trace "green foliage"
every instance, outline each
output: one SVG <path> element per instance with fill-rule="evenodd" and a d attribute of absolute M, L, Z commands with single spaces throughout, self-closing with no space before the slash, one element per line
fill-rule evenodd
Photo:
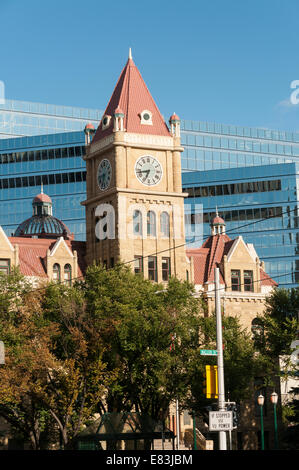
<path fill-rule="evenodd" d="M 129 410 L 133 407 L 156 418 L 166 413 L 170 401 L 186 392 L 186 368 L 191 350 L 196 347 L 199 327 L 199 301 L 192 296 L 192 286 L 186 282 L 180 282 L 176 279 L 171 279 L 166 289 L 160 286 L 133 274 L 129 268 L 120 266 L 108 271 L 100 267 L 94 266 L 89 268 L 82 288 L 86 294 L 88 311 L 94 316 L 96 326 L 105 345 L 104 359 L 109 370 L 118 370 L 117 380 L 110 386 L 107 399 L 108 411 L 120 411 Z"/>
<path fill-rule="evenodd" d="M 225 387 L 226 395 L 230 400 L 239 402 L 241 400 L 247 398 L 251 392 L 251 386 L 253 378 L 257 374 L 260 367 L 259 359 L 255 355 L 254 346 L 250 336 L 245 329 L 242 328 L 238 319 L 234 317 L 223 317 L 222 318 L 224 352 L 223 350 Z M 188 371 L 189 375 L 188 381 L 191 386 L 191 391 L 184 403 L 187 408 L 194 411 L 197 414 L 202 414 L 206 406 L 211 405 L 211 400 L 205 398 L 204 390 L 205 370 L 205 365 L 217 365 L 217 356 L 204 356 L 200 355 L 200 349 L 217 349 L 216 338 L 216 319 L 214 315 L 210 317 L 201 317 L 200 322 L 200 345 L 193 352 Z"/>
<path fill-rule="evenodd" d="M 298 325 L 299 299 L 299 288 L 291 289 L 277 289 L 267 298 L 265 312 L 258 319 L 260 329 L 256 335 L 256 346 L 261 355 L 261 361 L 268 365 L 268 370 L 276 371 L 277 376 L 282 374 L 286 379 L 287 375 L 292 375 L 295 371 L 296 367 L 291 363 L 290 359 L 292 351 L 291 346 L 292 342 L 297 339 L 299 324 Z M 283 365 L 281 364 L 282 370 L 279 369 L 278 358 L 283 358 Z"/>
<path fill-rule="evenodd" d="M 71 287 L 63 284 L 50 283 L 37 290 L 33 289 L 17 271 L 6 277 L 0 275 L 0 335 L 6 346 L 7 364 L 0 371 L 0 415 L 4 416 L 18 433 L 31 440 L 33 448 L 41 448 L 53 429 L 60 431 L 63 444 L 67 447 L 85 424 L 91 420 L 95 413 L 129 411 L 133 409 L 149 415 L 155 419 L 165 419 L 171 401 L 177 399 L 188 409 L 198 412 L 209 403 L 202 394 L 205 367 L 212 359 L 200 355 L 200 349 L 216 349 L 216 326 L 215 317 L 206 317 L 206 306 L 201 296 L 194 296 L 194 288 L 190 283 L 171 278 L 167 286 L 150 282 L 135 274 L 127 267 L 119 265 L 109 271 L 100 266 L 89 266 L 84 280 Z M 225 386 L 231 400 L 239 400 L 246 396 L 250 382 L 266 356 L 261 354 L 257 360 L 251 340 L 235 318 L 223 317 L 223 328 L 225 375 Z"/>

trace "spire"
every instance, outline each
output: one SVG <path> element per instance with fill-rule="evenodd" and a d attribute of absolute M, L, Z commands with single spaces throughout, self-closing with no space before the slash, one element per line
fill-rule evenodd
<path fill-rule="evenodd" d="M 43 183 L 41 183 L 41 194 L 43 194 Z"/>
<path fill-rule="evenodd" d="M 121 73 L 94 137 L 92 141 L 92 144 L 111 134 L 115 131 L 114 120 L 115 112 L 119 107 L 124 114 L 123 121 L 123 128 L 125 132 L 140 134 L 146 134 L 171 137 L 171 135 L 168 128 L 141 75 L 132 58 L 132 52 L 130 47 L 129 52 L 129 57 L 126 64 Z"/>

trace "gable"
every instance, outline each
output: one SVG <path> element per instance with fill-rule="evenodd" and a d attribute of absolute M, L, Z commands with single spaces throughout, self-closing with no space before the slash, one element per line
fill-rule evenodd
<path fill-rule="evenodd" d="M 239 236 L 234 242 L 230 248 L 230 249 L 227 255 L 227 262 L 235 264 L 250 264 L 254 263 L 255 265 L 256 259 L 255 261 L 254 256 L 255 250 L 253 254 L 253 252 L 249 250 L 246 244 L 241 236 Z"/>
<path fill-rule="evenodd" d="M 52 257 L 59 258 L 69 258 L 73 259 L 73 254 L 70 249 L 67 245 L 65 241 L 62 237 L 60 237 L 50 252 L 50 256 Z"/>
<path fill-rule="evenodd" d="M 14 252 L 14 248 L 3 230 L 1 226 L 0 227 L 0 257 L 11 257 Z"/>

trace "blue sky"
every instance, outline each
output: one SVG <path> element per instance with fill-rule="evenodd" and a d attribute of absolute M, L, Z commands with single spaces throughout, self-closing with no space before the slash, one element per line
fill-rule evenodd
<path fill-rule="evenodd" d="M 201 0 L 143 1 L 97 0 L 90 2 L 75 0 L 0 0 L 0 41 L 1 47 L 0 78 L 5 84 L 6 97 L 11 99 L 103 109 L 110 97 L 121 70 L 125 64 L 131 46 L 134 60 L 166 120 L 174 110 L 181 118 L 278 129 L 299 130 L 299 105 L 290 104 L 291 82 L 299 79 L 299 0 Z"/>

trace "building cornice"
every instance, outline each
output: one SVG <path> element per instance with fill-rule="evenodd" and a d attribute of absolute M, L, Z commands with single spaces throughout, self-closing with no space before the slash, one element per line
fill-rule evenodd
<path fill-rule="evenodd" d="M 187 197 L 186 193 L 176 192 L 169 192 L 165 193 L 165 191 L 156 191 L 144 189 L 140 189 L 123 188 L 115 187 L 87 200 L 81 202 L 81 205 L 85 206 L 88 203 L 93 203 L 101 200 L 114 195 L 115 194 L 136 194 L 145 197 L 143 196 L 159 197 L 165 199 L 171 197 L 177 197 L 179 196 L 183 198 Z"/>
<path fill-rule="evenodd" d="M 87 153 L 84 157 L 84 161 L 93 158 L 95 155 L 105 151 L 106 152 L 109 147 L 121 146 L 125 147 L 140 148 L 152 150 L 166 150 L 183 152 L 184 148 L 176 143 L 172 137 L 161 136 L 146 134 L 129 133 L 120 131 L 112 134 L 90 145 Z"/>

